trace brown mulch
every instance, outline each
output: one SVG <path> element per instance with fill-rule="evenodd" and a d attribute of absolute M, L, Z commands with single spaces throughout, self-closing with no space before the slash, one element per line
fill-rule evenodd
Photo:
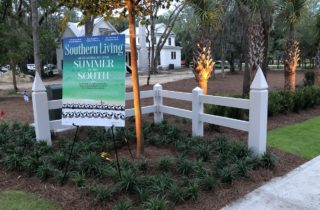
<path fill-rule="evenodd" d="M 176 206 L 175 209 L 218 209 L 244 195 L 262 185 L 267 181 L 275 177 L 283 175 L 305 162 L 302 158 L 296 156 L 273 148 L 269 148 L 278 158 L 279 162 L 275 170 L 259 170 L 252 173 L 251 179 L 241 179 L 236 181 L 231 185 L 222 185 L 217 191 L 210 193 L 202 193 L 197 201 L 189 201 L 183 204 Z M 66 209 L 75 209 L 79 210 L 86 209 L 107 209 L 107 208 L 96 204 L 91 197 L 83 190 L 70 184 L 68 184 L 62 187 L 52 182 L 43 182 L 35 177 L 30 177 L 26 174 L 14 172 L 6 172 L 0 168 L 0 191 L 11 189 L 18 189 L 34 193 L 55 202 Z M 29 123 L 33 121 L 32 103 L 24 104 L 22 96 L 3 96 L 0 91 L 0 110 L 5 112 L 4 120 L 25 122 Z M 213 95 L 240 95 L 242 88 L 242 74 L 237 74 L 233 75 L 228 75 L 224 79 L 219 75 L 214 79 L 210 80 L 208 87 L 208 94 Z M 303 111 L 298 114 L 292 113 L 285 115 L 280 114 L 268 118 L 268 128 L 272 129 L 299 122 L 315 117 L 320 116 L 320 106 Z M 175 91 L 191 92 L 196 84 L 193 78 L 184 80 L 163 84 L 163 89 Z M 283 85 L 283 71 L 278 72 L 268 72 L 268 81 L 271 90 L 276 89 L 281 89 Z M 168 149 L 153 147 L 146 147 L 146 158 L 151 159 L 157 158 L 163 155 L 171 155 L 172 151 Z M 245 141 L 247 138 L 247 133 L 225 128 L 220 128 L 219 132 L 223 133 L 229 136 Z M 165 115 L 165 119 L 182 127 L 186 130 L 191 130 L 190 122 L 184 122 L 180 119 L 170 116 Z M 184 108 L 190 108 L 191 104 L 183 101 L 169 100 L 165 100 L 163 104 Z M 212 131 L 206 124 L 205 131 L 205 136 L 217 135 L 217 131 Z M 120 151 L 120 156 L 124 156 L 129 157 L 128 150 Z M 152 104 L 152 99 L 142 100 L 143 105 Z M 303 73 L 297 74 L 298 83 L 302 83 Z M 142 86 L 142 90 L 152 89 L 152 86 Z M 152 116 L 146 115 L 147 120 L 152 120 Z M 131 106 L 130 102 L 126 105 Z"/>

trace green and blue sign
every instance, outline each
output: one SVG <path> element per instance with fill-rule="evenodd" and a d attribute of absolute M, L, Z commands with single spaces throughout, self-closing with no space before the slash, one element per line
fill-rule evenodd
<path fill-rule="evenodd" d="M 109 35 L 108 36 L 76 37 L 65 38 L 63 44 L 63 55 L 64 59 L 63 68 L 63 97 L 62 124 L 67 125 L 109 126 L 124 127 L 125 117 L 125 35 Z"/>

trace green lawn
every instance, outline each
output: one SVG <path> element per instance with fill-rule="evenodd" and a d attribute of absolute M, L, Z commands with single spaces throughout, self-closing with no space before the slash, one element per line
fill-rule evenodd
<path fill-rule="evenodd" d="M 32 193 L 27 193 L 19 191 L 3 191 L 5 192 L 0 192 L 0 210 L 63 210 L 63 209 L 43 199 L 37 197 L 37 196 L 30 194 Z"/>
<path fill-rule="evenodd" d="M 298 124 L 292 125 L 282 128 L 275 129 L 268 132 L 268 145 L 300 156 L 308 160 L 320 155 L 320 118 L 315 118 Z"/>

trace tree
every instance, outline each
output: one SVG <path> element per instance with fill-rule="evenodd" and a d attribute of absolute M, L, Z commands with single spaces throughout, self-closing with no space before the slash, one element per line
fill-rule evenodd
<path fill-rule="evenodd" d="M 256 73 L 259 67 L 263 64 L 265 49 L 265 43 L 264 45 L 265 38 L 262 18 L 261 16 L 261 12 L 263 9 L 270 8 L 272 2 L 268 0 L 254 0 L 250 1 L 244 0 L 238 0 L 239 7 L 242 12 L 247 19 L 248 23 L 247 30 L 247 36 L 246 36 L 248 47 L 245 54 L 246 56 L 246 66 L 244 74 L 243 85 L 243 96 L 248 95 L 250 90 L 250 85 L 253 80 Z"/>
<path fill-rule="evenodd" d="M 296 73 L 298 62 L 300 58 L 300 54 L 299 43 L 295 36 L 296 28 L 297 24 L 301 21 L 302 15 L 306 8 L 306 0 L 289 0 L 291 1 L 283 0 L 279 0 L 278 5 L 279 3 L 279 10 L 278 14 L 283 20 L 287 22 L 288 30 L 288 34 L 287 38 L 286 49 L 283 60 L 284 64 L 284 73 L 285 81 L 284 88 L 291 91 L 295 90 L 296 82 Z"/>
<path fill-rule="evenodd" d="M 159 6 L 155 5 L 156 6 L 152 15 L 150 15 L 150 23 L 151 27 L 150 31 L 151 37 L 151 58 L 152 56 L 151 63 L 151 70 L 152 72 L 156 72 L 159 59 L 160 59 L 160 52 L 167 40 L 172 30 L 179 15 L 186 5 L 182 3 L 182 4 L 177 5 L 174 10 L 170 13 L 167 19 L 167 23 L 163 33 L 161 35 L 158 41 L 155 38 L 155 26 L 157 18 L 157 13 L 159 10 Z M 155 48 L 153 47 L 156 46 Z"/>
<path fill-rule="evenodd" d="M 38 0 L 31 0 L 31 8 L 32 26 L 32 34 L 33 40 L 34 58 L 35 68 L 39 75 L 40 77 L 41 75 L 41 66 L 40 47 L 39 31 L 38 8 Z"/>
<path fill-rule="evenodd" d="M 27 16 L 26 14 L 29 9 L 27 4 L 23 1 L 17 1 L 7 0 L 0 3 L 0 12 L 1 16 L 0 23 L 0 63 L 9 63 L 12 71 L 13 87 L 16 93 L 18 90 L 16 78 L 16 69 L 17 65 L 24 61 L 28 57 L 31 50 L 31 38 L 28 33 L 28 27 L 23 20 Z"/>
<path fill-rule="evenodd" d="M 217 31 L 220 26 L 221 21 L 220 18 L 221 10 L 221 6 L 218 1 L 199 0 L 189 0 L 187 1 L 194 10 L 195 13 L 198 18 L 198 22 L 197 23 L 199 27 L 197 48 L 196 49 L 193 60 L 194 62 L 194 67 L 193 71 L 195 75 L 196 80 L 198 84 L 203 91 L 204 94 L 207 94 L 207 84 L 208 80 L 211 76 L 213 69 L 214 65 L 212 53 L 212 45 Z"/>

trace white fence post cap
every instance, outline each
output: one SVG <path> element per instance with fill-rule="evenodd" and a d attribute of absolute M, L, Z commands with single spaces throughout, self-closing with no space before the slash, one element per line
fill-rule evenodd
<path fill-rule="evenodd" d="M 254 79 L 250 87 L 251 90 L 263 90 L 268 89 L 268 85 L 264 75 L 260 67 L 258 67 L 258 69 Z"/>
<path fill-rule="evenodd" d="M 192 90 L 194 91 L 201 92 L 202 94 L 202 89 L 199 87 L 197 87 Z"/>
<path fill-rule="evenodd" d="M 34 83 L 33 81 L 32 91 L 35 92 L 45 92 L 46 90 L 46 89 L 43 82 L 42 81 L 37 71 L 36 70 L 35 76 Z"/>

